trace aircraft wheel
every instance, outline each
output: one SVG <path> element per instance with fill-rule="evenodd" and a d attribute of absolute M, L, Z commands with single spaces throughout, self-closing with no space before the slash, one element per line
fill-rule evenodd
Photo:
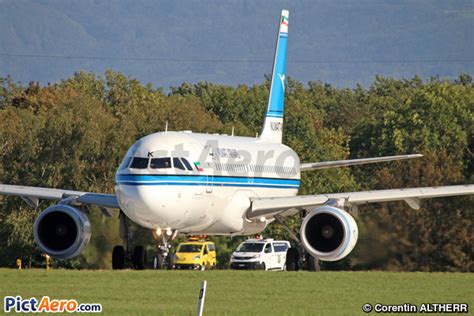
<path fill-rule="evenodd" d="M 164 267 L 164 258 L 162 254 L 160 253 L 159 252 L 156 256 L 156 269 L 163 269 Z"/>
<path fill-rule="evenodd" d="M 126 258 L 124 247 L 122 246 L 116 246 L 113 248 L 112 259 L 112 267 L 114 270 L 123 269 L 124 269 L 125 265 L 125 256 Z"/>
<path fill-rule="evenodd" d="M 145 269 L 146 256 L 144 247 L 142 246 L 136 246 L 134 250 L 133 257 L 133 263 L 134 269 L 138 270 L 142 270 Z"/>
<path fill-rule="evenodd" d="M 174 268 L 174 255 L 173 255 L 170 253 L 167 257 L 167 269 L 171 269 L 170 270 Z"/>
<path fill-rule="evenodd" d="M 320 271 L 318 259 L 315 258 L 309 254 L 307 254 L 306 259 L 306 269 L 309 271 Z"/>
<path fill-rule="evenodd" d="M 299 262 L 298 264 L 299 257 L 298 250 L 295 248 L 290 248 L 287 250 L 286 261 L 286 270 L 289 271 L 298 271 L 299 269 Z"/>

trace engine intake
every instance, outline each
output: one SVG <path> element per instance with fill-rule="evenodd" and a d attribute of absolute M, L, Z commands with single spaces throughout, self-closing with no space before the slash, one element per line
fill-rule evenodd
<path fill-rule="evenodd" d="M 330 206 L 323 206 L 313 210 L 305 217 L 301 226 L 301 239 L 304 247 L 312 256 L 324 261 L 336 261 L 341 259 L 348 255 L 352 250 L 357 242 L 358 236 L 358 228 L 356 222 L 350 214 L 340 209 Z"/>
<path fill-rule="evenodd" d="M 55 205 L 48 208 L 39 215 L 34 224 L 34 238 L 37 245 L 42 251 L 55 258 L 64 259 L 69 259 L 78 256 L 87 245 L 91 236 L 91 231 L 90 222 L 86 215 L 70 205 Z"/>

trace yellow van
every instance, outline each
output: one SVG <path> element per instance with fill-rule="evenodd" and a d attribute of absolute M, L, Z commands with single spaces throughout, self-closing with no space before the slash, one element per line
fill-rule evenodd
<path fill-rule="evenodd" d="M 214 243 L 209 241 L 189 241 L 187 242 L 180 243 L 176 251 L 174 259 L 174 265 L 175 269 L 199 269 L 203 270 L 208 269 L 215 269 L 217 263 L 216 256 L 216 252 Z"/>

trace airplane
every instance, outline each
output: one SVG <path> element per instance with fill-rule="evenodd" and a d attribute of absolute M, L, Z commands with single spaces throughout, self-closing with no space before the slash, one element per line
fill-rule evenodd
<path fill-rule="evenodd" d="M 327 194 L 298 195 L 301 172 L 324 169 L 417 158 L 423 156 L 418 154 L 308 163 L 301 163 L 295 151 L 282 143 L 284 112 L 285 75 L 289 12 L 283 9 L 279 20 L 276 46 L 268 101 L 261 133 L 256 138 L 230 135 L 192 133 L 188 131 L 175 132 L 166 130 L 143 137 L 130 147 L 116 173 L 114 194 L 0 184 L 0 194 L 20 197 L 31 206 L 38 207 L 40 200 L 58 200 L 58 203 L 45 209 L 35 220 L 33 231 L 35 241 L 40 250 L 54 258 L 68 259 L 78 256 L 88 244 L 91 236 L 91 226 L 87 215 L 91 205 L 98 206 L 104 215 L 111 217 L 111 209 L 120 211 L 120 234 L 124 245 L 115 245 L 112 255 L 113 269 L 121 269 L 132 265 L 137 269 L 145 268 L 145 252 L 143 246 L 135 246 L 132 252 L 129 220 L 150 230 L 159 243 L 159 268 L 170 261 L 169 250 L 171 241 L 179 234 L 236 236 L 258 234 L 274 221 L 282 225 L 299 246 L 290 248 L 287 255 L 287 270 L 297 270 L 303 251 L 322 261 L 335 261 L 346 257 L 356 245 L 358 237 L 358 227 L 350 211 L 361 204 L 396 201 L 404 201 L 413 209 L 420 208 L 420 199 L 474 194 L 474 185 L 408 188 Z M 302 219 L 299 237 L 281 220 L 287 216 L 298 216 Z"/>

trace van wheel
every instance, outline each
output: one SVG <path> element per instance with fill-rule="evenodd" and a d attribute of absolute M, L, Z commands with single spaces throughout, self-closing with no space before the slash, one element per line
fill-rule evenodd
<path fill-rule="evenodd" d="M 266 270 L 266 266 L 265 263 L 262 263 L 260 267 L 260 269 L 265 271 Z"/>
<path fill-rule="evenodd" d="M 201 271 L 205 271 L 206 269 L 206 265 L 203 263 L 201 267 Z"/>
<path fill-rule="evenodd" d="M 287 250 L 286 259 L 286 270 L 289 271 L 298 271 L 299 269 L 299 262 L 298 264 L 299 257 L 298 250 L 295 248 L 290 248 Z"/>

